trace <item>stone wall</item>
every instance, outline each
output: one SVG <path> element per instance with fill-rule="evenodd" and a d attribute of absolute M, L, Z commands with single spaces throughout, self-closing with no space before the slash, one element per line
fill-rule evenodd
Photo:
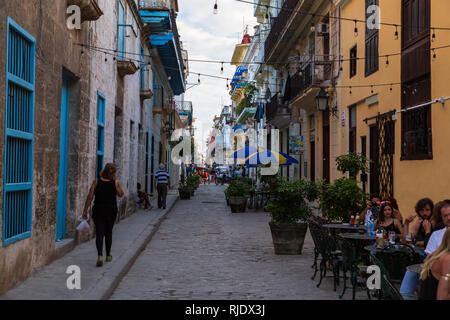
<path fill-rule="evenodd" d="M 73 77 L 71 89 L 79 95 L 81 101 L 70 114 L 71 132 L 76 128 L 74 119 L 86 117 L 87 109 L 82 107 L 89 90 L 86 76 L 89 71 L 88 59 L 81 56 L 80 48 L 73 44 L 87 39 L 87 30 L 69 31 L 66 26 L 66 6 L 64 1 L 42 0 L 28 0 L 26 1 L 0 1 L 0 41 L 2 49 L 6 47 L 6 18 L 10 17 L 36 39 L 35 93 L 34 144 L 33 191 L 32 232 L 31 237 L 4 247 L 0 240 L 0 294 L 27 277 L 30 273 L 51 260 L 55 246 L 56 216 L 58 186 L 60 118 L 61 114 L 61 92 L 63 72 Z M 0 139 L 4 140 L 5 118 L 5 82 L 6 50 L 0 50 Z M 71 161 L 77 163 L 76 152 L 82 146 L 82 142 L 69 145 Z M 0 160 L 0 191 L 3 195 L 4 163 Z M 79 172 L 72 169 L 69 173 L 69 181 L 76 182 Z M 74 205 L 75 199 L 69 196 L 68 207 Z M 0 154 L 4 155 L 4 143 L 0 147 Z M 0 207 L 3 213 L 3 196 L 0 199 Z M 0 230 L 2 222 L 0 218 Z"/>

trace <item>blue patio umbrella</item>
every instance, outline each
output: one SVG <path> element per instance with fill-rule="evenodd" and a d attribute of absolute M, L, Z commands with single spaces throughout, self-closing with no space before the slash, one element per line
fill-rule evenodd
<path fill-rule="evenodd" d="M 293 164 L 298 164 L 299 162 L 294 158 L 281 152 L 274 152 L 270 150 L 260 147 L 253 147 L 246 147 L 235 152 L 228 158 L 230 158 L 242 160 L 240 164 L 247 166 L 262 166 L 267 164 L 273 162 L 279 163 L 280 166 L 289 166 Z"/>

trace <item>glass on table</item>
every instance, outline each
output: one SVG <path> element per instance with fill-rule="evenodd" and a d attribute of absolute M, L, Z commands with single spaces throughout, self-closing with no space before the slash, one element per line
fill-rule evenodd
<path fill-rule="evenodd" d="M 394 231 L 389 231 L 388 235 L 389 243 L 391 244 L 395 244 L 396 235 Z"/>
<path fill-rule="evenodd" d="M 410 233 L 406 235 L 405 238 L 406 243 L 408 246 L 412 246 L 413 244 L 413 235 Z"/>

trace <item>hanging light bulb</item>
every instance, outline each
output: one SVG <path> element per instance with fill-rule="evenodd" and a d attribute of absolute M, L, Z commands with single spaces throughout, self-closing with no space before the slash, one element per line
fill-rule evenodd
<path fill-rule="evenodd" d="M 358 35 L 358 33 L 357 20 L 353 21 L 355 22 L 354 34 L 356 38 Z"/>
<path fill-rule="evenodd" d="M 201 84 L 200 75 L 199 73 L 198 75 L 198 85 L 200 85 Z"/>
<path fill-rule="evenodd" d="M 350 85 L 350 92 L 349 92 L 351 96 L 352 94 L 352 87 Z"/>
<path fill-rule="evenodd" d="M 389 61 L 389 55 L 387 55 L 387 57 L 385 58 L 387 58 L 386 62 L 386 66 L 389 66 L 390 62 Z"/>
<path fill-rule="evenodd" d="M 221 69 L 220 73 L 223 74 L 224 74 L 224 64 L 222 61 Z"/>
<path fill-rule="evenodd" d="M 432 49 L 433 53 L 433 59 L 435 60 L 437 57 L 435 50 L 436 49 Z"/>
<path fill-rule="evenodd" d="M 213 11 L 214 15 L 217 15 L 218 13 L 218 7 L 217 0 L 216 0 Z"/>
<path fill-rule="evenodd" d="M 393 91 L 393 87 L 392 89 L 393 84 L 392 83 L 390 89 L 391 93 Z"/>
<path fill-rule="evenodd" d="M 433 43 L 436 37 L 435 30 L 433 27 L 432 31 L 433 30 L 432 37 L 432 41 Z"/>
<path fill-rule="evenodd" d="M 395 35 L 395 39 L 398 40 L 399 38 L 398 25 L 394 26 L 396 27 Z"/>
<path fill-rule="evenodd" d="M 266 11 L 265 18 L 266 22 L 269 22 L 270 17 L 269 16 L 269 8 L 270 7 L 266 6 Z"/>
<path fill-rule="evenodd" d="M 374 87 L 372 84 L 371 88 L 371 92 L 373 95 L 374 92 L 373 86 Z"/>
<path fill-rule="evenodd" d="M 314 22 L 315 16 L 313 13 L 312 17 L 311 30 L 311 32 L 315 32 L 315 23 Z"/>

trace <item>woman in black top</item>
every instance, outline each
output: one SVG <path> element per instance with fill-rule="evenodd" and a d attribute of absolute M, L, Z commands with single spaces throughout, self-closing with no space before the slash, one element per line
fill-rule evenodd
<path fill-rule="evenodd" d="M 421 278 L 421 286 L 419 296 L 419 300 L 450 300 L 450 229 L 447 229 L 446 233 L 445 233 L 441 244 L 435 252 L 427 257 L 422 267 Z"/>
<path fill-rule="evenodd" d="M 394 210 L 392 206 L 389 202 L 382 202 L 380 212 L 378 218 L 375 222 L 376 228 L 382 228 L 386 230 L 387 232 L 392 231 L 393 231 L 397 234 L 396 235 L 402 238 L 402 226 L 401 222 L 393 217 L 394 213 Z"/>
<path fill-rule="evenodd" d="M 117 167 L 109 162 L 101 173 L 101 177 L 93 182 L 87 199 L 83 213 L 83 218 L 87 220 L 87 211 L 95 195 L 93 210 L 93 218 L 96 230 L 96 245 L 98 253 L 97 267 L 103 266 L 103 238 L 105 238 L 106 254 L 106 262 L 110 262 L 112 259 L 111 253 L 112 239 L 112 232 L 118 211 L 116 199 L 117 196 L 122 197 L 124 193 L 119 183 L 116 179 L 116 173 Z"/>

